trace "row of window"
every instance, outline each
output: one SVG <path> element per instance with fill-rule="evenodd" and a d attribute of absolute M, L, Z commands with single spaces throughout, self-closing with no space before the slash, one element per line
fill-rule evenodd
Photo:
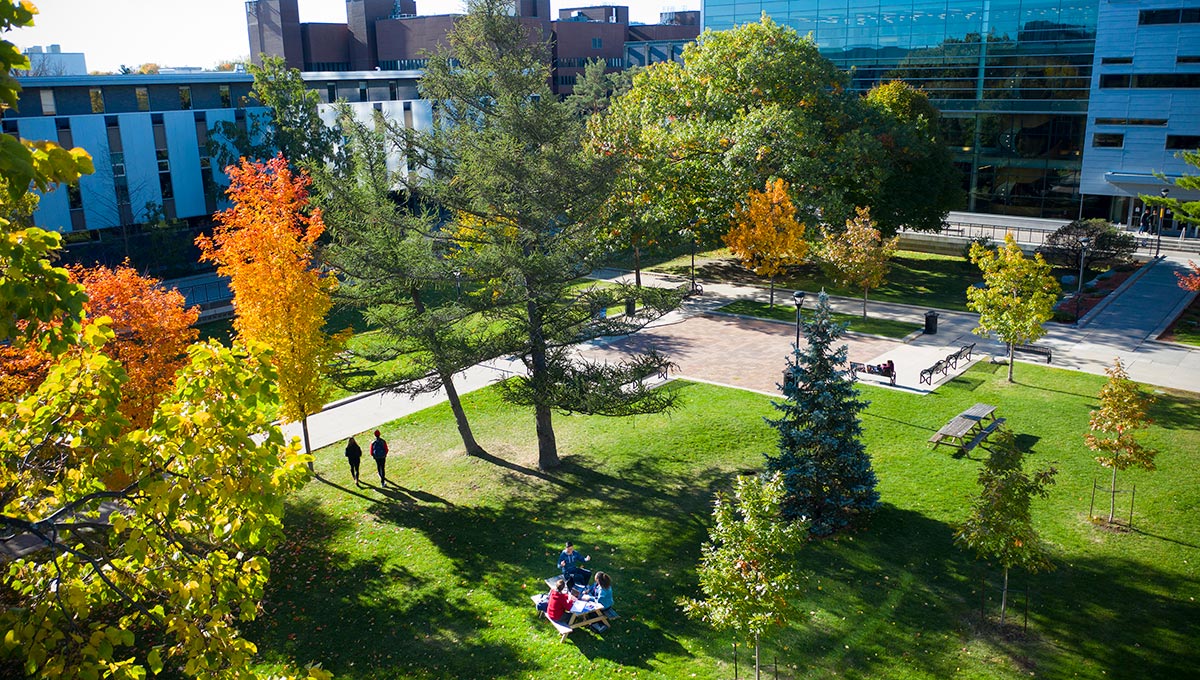
<path fill-rule="evenodd" d="M 587 64 L 598 58 L 567 57 L 553 60 L 553 68 L 585 68 Z M 620 69 L 625 68 L 625 61 L 621 58 L 608 58 L 603 60 L 607 68 Z"/>
<path fill-rule="evenodd" d="M 1146 25 L 1183 24 L 1200 23 L 1200 7 L 1165 9 L 1143 10 L 1139 11 L 1139 24 Z"/>
<path fill-rule="evenodd" d="M 371 101 L 370 96 L 370 89 L 367 81 L 359 81 L 357 85 L 358 102 L 366 102 Z M 333 103 L 339 101 L 338 83 L 334 82 L 330 82 L 326 84 L 326 99 L 327 103 Z M 399 89 L 399 85 L 397 81 L 388 81 L 389 100 L 394 101 L 401 99 Z"/>
<path fill-rule="evenodd" d="M 1154 89 L 1191 89 L 1200 88 L 1200 73 L 1161 73 L 1157 74 L 1101 74 L 1100 79 L 1100 89 L 1137 89 L 1141 88 Z"/>
<path fill-rule="evenodd" d="M 57 115 L 58 111 L 55 90 L 50 88 L 44 88 L 39 90 L 42 114 L 48 116 Z M 103 87 L 91 87 L 89 91 L 90 104 L 92 113 L 101 114 L 107 112 Z M 147 87 L 135 87 L 135 96 L 138 111 L 146 112 L 151 110 L 149 91 Z M 188 110 L 192 108 L 192 95 L 190 86 L 180 86 L 178 90 L 179 102 L 179 109 Z M 221 108 L 232 108 L 233 102 L 229 85 L 220 85 L 219 90 Z"/>
<path fill-rule="evenodd" d="M 1168 150 L 1195 150 L 1200 149 L 1200 135 L 1167 135 L 1165 147 Z M 1118 133 L 1094 133 L 1092 147 L 1097 148 L 1123 148 L 1124 134 Z"/>
<path fill-rule="evenodd" d="M 1133 63 L 1133 57 L 1128 56 L 1122 57 L 1102 57 L 1101 63 L 1107 65 L 1125 65 Z M 1200 56 L 1194 55 L 1182 55 L 1176 57 L 1176 63 L 1181 64 L 1200 63 Z"/>

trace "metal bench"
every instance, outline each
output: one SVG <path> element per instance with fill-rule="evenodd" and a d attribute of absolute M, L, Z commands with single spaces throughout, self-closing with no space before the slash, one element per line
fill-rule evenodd
<path fill-rule="evenodd" d="M 870 364 L 859 362 L 850 362 L 851 380 L 858 380 L 859 373 L 883 377 L 888 379 L 891 385 L 895 386 L 896 382 L 895 370 L 893 366 L 891 371 L 878 370 L 881 367 L 885 367 L 885 365 L 874 366 Z"/>
<path fill-rule="evenodd" d="M 961 348 L 947 357 L 946 361 L 952 369 L 957 369 L 957 363 L 962 360 L 969 361 L 972 355 L 976 343 L 971 343 L 970 345 L 966 345 Z"/>
<path fill-rule="evenodd" d="M 932 385 L 932 378 L 935 373 L 939 373 L 944 376 L 948 373 L 949 367 L 945 360 L 938 360 L 934 365 L 921 371 L 919 377 L 919 383 Z"/>
<path fill-rule="evenodd" d="M 1029 344 L 1017 344 L 1011 346 L 1014 352 L 1021 352 L 1043 356 L 1046 358 L 1046 363 L 1050 364 L 1052 360 L 1052 350 L 1048 347 Z"/>

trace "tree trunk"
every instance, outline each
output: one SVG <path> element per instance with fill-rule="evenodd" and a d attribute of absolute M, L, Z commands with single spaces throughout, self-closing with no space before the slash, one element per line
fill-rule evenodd
<path fill-rule="evenodd" d="M 1001 607 L 1000 618 L 1000 624 L 1002 628 L 1005 622 L 1008 587 L 1008 582 L 1009 570 L 1006 566 L 1003 571 L 1003 581 Z"/>
<path fill-rule="evenodd" d="M 479 456 L 483 451 L 474 438 L 459 396 L 453 382 L 453 374 L 450 370 L 443 368 L 441 360 L 437 356 L 439 352 L 439 344 L 435 330 L 429 330 L 427 335 L 428 343 L 434 355 L 434 360 L 439 377 L 446 392 L 448 401 L 451 407 L 461 439 L 469 456 Z M 419 286 L 413 285 L 410 289 L 410 293 L 416 314 L 420 316 L 425 314 L 426 310 Z"/>
<path fill-rule="evenodd" d="M 305 454 L 311 456 L 311 445 L 309 431 L 307 421 L 308 416 L 306 414 L 301 420 Z M 308 463 L 308 467 L 310 472 L 314 471 L 314 463 L 311 459 Z"/>
<path fill-rule="evenodd" d="M 439 371 L 440 378 L 443 384 L 451 408 L 455 418 L 457 427 L 468 456 L 480 456 L 484 450 L 477 444 L 464 410 L 457 390 L 453 383 L 453 375 L 443 371 Z"/>
<path fill-rule="evenodd" d="M 770 286 L 770 298 L 769 307 L 773 309 L 774 301 L 774 276 L 772 275 L 769 280 Z"/>
<path fill-rule="evenodd" d="M 760 680 L 760 664 L 759 643 L 759 639 L 757 635 L 755 637 L 755 680 Z"/>
<path fill-rule="evenodd" d="M 1015 349 L 1015 343 L 1009 343 L 1008 360 L 1008 374 L 1007 379 L 1010 383 L 1014 382 L 1013 377 L 1013 369 Z"/>
<path fill-rule="evenodd" d="M 1108 523 L 1113 523 L 1115 515 L 1115 506 L 1116 484 L 1117 470 L 1114 465 L 1112 472 L 1110 490 L 1110 511 L 1108 519 Z"/>
<path fill-rule="evenodd" d="M 558 466 L 560 462 L 557 452 L 556 441 L 552 423 L 552 412 L 549 404 L 545 402 L 545 394 L 548 371 L 546 343 L 543 332 L 542 314 L 535 301 L 531 299 L 526 302 L 529 321 L 530 349 L 530 377 L 534 394 L 536 425 L 538 444 L 538 466 L 542 471 Z"/>
<path fill-rule="evenodd" d="M 867 306 L 869 290 L 868 288 L 864 288 L 863 304 L 862 309 L 862 318 L 865 320 L 867 317 Z"/>
<path fill-rule="evenodd" d="M 633 258 L 635 274 L 635 285 L 639 288 L 642 286 L 640 260 L 640 248 L 636 240 L 633 246 Z"/>

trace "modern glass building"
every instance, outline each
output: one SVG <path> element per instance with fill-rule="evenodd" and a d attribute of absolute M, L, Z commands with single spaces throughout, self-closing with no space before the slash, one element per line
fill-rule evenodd
<path fill-rule="evenodd" d="M 764 12 L 778 22 L 795 28 L 801 35 L 811 34 L 824 55 L 851 73 L 853 89 L 865 91 L 881 81 L 901 78 L 924 89 L 942 112 L 944 134 L 969 185 L 967 210 L 990 213 L 1074 219 L 1078 214 L 1108 216 L 1107 198 L 1080 194 L 1080 179 L 1099 3 L 1095 0 L 704 0 L 704 27 L 721 30 L 758 20 Z"/>

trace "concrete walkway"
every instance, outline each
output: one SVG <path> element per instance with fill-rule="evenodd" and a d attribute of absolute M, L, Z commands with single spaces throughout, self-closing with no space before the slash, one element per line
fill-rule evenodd
<path fill-rule="evenodd" d="M 680 366 L 673 376 L 776 394 L 776 386 L 795 338 L 794 324 L 745 319 L 715 312 L 736 299 L 768 300 L 767 288 L 718 282 L 703 282 L 704 293 L 687 298 L 681 307 L 635 335 L 586 344 L 578 350 L 590 358 L 612 357 L 628 351 L 659 347 Z M 1153 340 L 1197 295 L 1177 288 L 1175 273 L 1185 270 L 1186 259 L 1162 259 L 1127 286 L 1113 293 L 1111 302 L 1080 327 L 1051 324 L 1048 336 L 1038 343 L 1053 347 L 1053 365 L 1100 374 L 1120 355 L 1133 378 L 1143 383 L 1200 392 L 1200 348 L 1187 348 Z M 967 344 L 976 343 L 972 362 L 1007 356 L 1003 343 L 973 334 L 978 318 L 974 313 L 939 310 L 937 334 L 916 334 L 904 340 L 847 334 L 850 360 L 878 364 L 890 359 L 897 367 L 897 389 L 926 393 L 966 370 L 970 363 L 960 362 L 957 369 L 935 379 L 932 385 L 919 384 L 919 372 Z M 441 391 L 416 397 L 376 392 L 335 402 L 308 420 L 314 450 L 375 429 L 380 425 L 445 401 L 445 393 Z M 461 395 L 525 370 L 519 362 L 501 359 L 470 368 L 454 377 Z M 870 316 L 923 324 L 927 308 L 873 300 L 868 307 Z M 687 282 L 683 278 L 642 271 L 643 286 L 677 287 Z M 848 314 L 861 312 L 861 299 L 830 297 L 831 310 Z M 597 270 L 591 277 L 600 280 L 632 282 L 632 273 L 618 270 Z M 776 290 L 776 303 L 791 306 L 791 291 Z M 299 424 L 284 426 L 285 436 L 300 436 Z M 806 310 L 816 304 L 815 290 L 807 292 Z M 886 382 L 867 375 L 863 381 L 890 387 Z"/>

